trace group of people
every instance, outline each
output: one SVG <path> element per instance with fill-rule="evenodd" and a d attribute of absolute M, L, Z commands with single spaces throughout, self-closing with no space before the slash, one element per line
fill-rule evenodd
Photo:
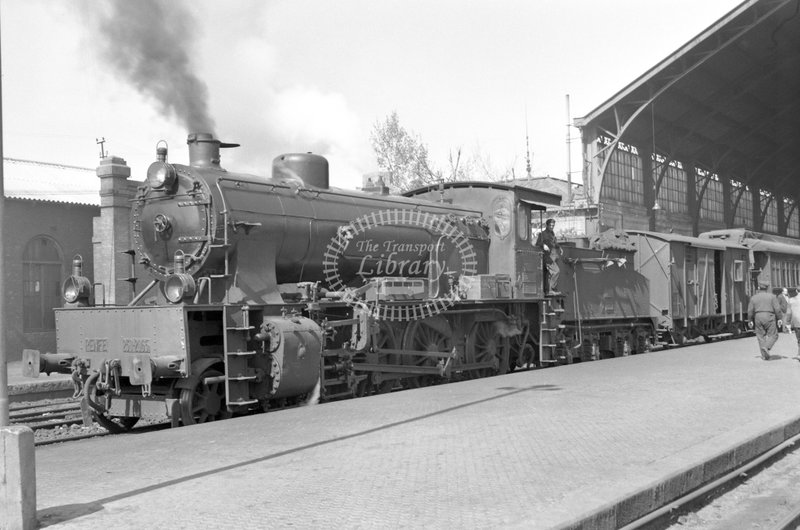
<path fill-rule="evenodd" d="M 768 292 L 768 285 L 760 282 L 758 286 L 759 291 L 750 298 L 748 309 L 748 323 L 754 330 L 758 341 L 760 353 L 763 360 L 770 360 L 770 350 L 777 341 L 781 331 L 789 332 L 794 331 L 798 346 L 798 356 L 800 356 L 800 287 L 796 288 L 790 298 L 788 289 L 784 288 L 772 293 Z"/>

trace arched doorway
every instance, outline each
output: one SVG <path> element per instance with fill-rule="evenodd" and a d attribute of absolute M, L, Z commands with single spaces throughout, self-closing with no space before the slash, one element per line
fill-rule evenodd
<path fill-rule="evenodd" d="M 63 260 L 61 251 L 57 243 L 52 238 L 45 236 L 36 236 L 27 243 L 23 255 L 23 329 L 24 333 L 51 331 L 55 329 L 55 321 L 53 308 L 62 306 L 61 293 L 61 282 L 63 278 Z"/>

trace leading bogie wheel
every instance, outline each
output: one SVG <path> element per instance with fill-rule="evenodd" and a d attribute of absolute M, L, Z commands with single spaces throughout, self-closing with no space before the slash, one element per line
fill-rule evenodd
<path fill-rule="evenodd" d="M 207 384 L 205 380 L 211 377 L 218 377 L 223 375 L 219 370 L 209 369 L 202 373 L 194 387 L 181 389 L 180 400 L 179 398 L 182 425 L 190 425 L 225 419 L 230 417 L 225 401 L 225 382 L 211 382 Z"/>

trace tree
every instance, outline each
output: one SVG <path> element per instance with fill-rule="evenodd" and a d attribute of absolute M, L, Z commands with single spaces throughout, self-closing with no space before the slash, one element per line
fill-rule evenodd
<path fill-rule="evenodd" d="M 420 186 L 437 182 L 441 180 L 441 173 L 432 169 L 429 160 L 427 147 L 416 134 L 409 132 L 400 124 L 397 112 L 393 111 L 383 122 L 375 122 L 370 138 L 374 150 L 376 154 L 378 166 L 389 173 L 388 182 L 384 182 L 392 192 L 405 191 Z"/>
<path fill-rule="evenodd" d="M 393 111 L 383 122 L 379 121 L 374 124 L 370 139 L 376 155 L 378 166 L 389 174 L 388 179 L 384 179 L 384 184 L 394 193 L 442 182 L 468 181 L 472 180 L 495 181 L 513 178 L 513 162 L 504 170 L 499 171 L 494 168 L 489 157 L 477 146 L 472 156 L 465 155 L 461 147 L 449 152 L 447 169 L 443 171 L 435 168 L 430 162 L 427 145 L 415 134 L 407 130 L 400 124 L 397 112 Z"/>

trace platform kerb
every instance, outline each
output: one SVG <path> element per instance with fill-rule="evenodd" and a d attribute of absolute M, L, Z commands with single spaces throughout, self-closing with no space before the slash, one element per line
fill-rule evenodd
<path fill-rule="evenodd" d="M 644 488 L 639 491 L 592 512 L 587 513 L 558 528 L 562 530 L 605 529 L 611 530 L 630 524 L 652 512 L 733 471 L 800 433 L 800 418 L 796 418 L 783 426 L 763 433 L 737 446 L 721 452 L 717 457 L 686 469 Z"/>

